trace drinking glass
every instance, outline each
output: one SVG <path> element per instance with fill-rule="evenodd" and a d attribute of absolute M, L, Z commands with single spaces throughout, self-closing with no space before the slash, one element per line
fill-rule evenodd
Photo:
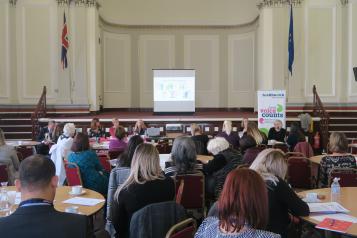
<path fill-rule="evenodd" d="M 1 183 L 1 187 L 5 187 L 6 188 L 8 184 L 8 182 L 1 182 L 0 185 Z"/>
<path fill-rule="evenodd" d="M 5 188 L 1 188 L 0 199 L 0 211 L 1 211 L 5 212 L 9 210 L 9 200 L 8 196 L 7 191 Z"/>

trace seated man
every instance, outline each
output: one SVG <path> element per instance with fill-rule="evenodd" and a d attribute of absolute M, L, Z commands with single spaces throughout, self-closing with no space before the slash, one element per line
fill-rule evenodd
<path fill-rule="evenodd" d="M 75 238 L 86 237 L 87 225 L 87 218 L 81 215 L 65 213 L 56 211 L 53 204 L 56 192 L 58 182 L 58 178 L 55 174 L 55 166 L 51 160 L 41 155 L 35 155 L 28 158 L 21 163 L 19 171 L 19 179 L 15 182 L 17 190 L 21 192 L 21 197 L 22 201 L 16 211 L 11 215 L 0 219 L 0 229 L 2 238 L 21 237 L 65 238 Z"/>
<path fill-rule="evenodd" d="M 41 128 L 38 135 L 36 139 L 39 142 L 41 142 L 41 144 L 37 146 L 37 153 L 40 154 L 44 155 L 48 155 L 49 151 L 49 144 L 54 143 L 56 143 L 57 138 L 55 138 L 55 130 L 56 124 L 54 120 L 50 120 L 48 123 L 48 126 L 46 127 Z"/>

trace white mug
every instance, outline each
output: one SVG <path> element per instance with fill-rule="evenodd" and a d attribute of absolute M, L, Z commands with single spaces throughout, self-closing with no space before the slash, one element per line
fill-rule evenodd
<path fill-rule="evenodd" d="M 75 194 L 81 194 L 82 192 L 82 186 L 78 185 L 79 186 L 72 186 L 72 193 Z"/>

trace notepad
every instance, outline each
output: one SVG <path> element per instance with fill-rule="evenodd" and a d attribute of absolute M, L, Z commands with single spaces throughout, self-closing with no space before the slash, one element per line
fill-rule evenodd
<path fill-rule="evenodd" d="M 105 201 L 104 199 L 100 199 L 86 198 L 78 197 L 74 197 L 67 200 L 63 201 L 63 203 L 79 205 L 88 206 L 94 206 Z"/>
<path fill-rule="evenodd" d="M 309 217 L 315 220 L 320 222 L 324 220 L 325 218 L 329 218 L 337 220 L 348 221 L 348 222 L 357 223 L 357 218 L 349 215 L 348 214 L 340 213 L 335 213 L 337 214 L 332 214 L 314 215 L 313 215 Z"/>
<path fill-rule="evenodd" d="M 352 222 L 343 221 L 329 218 L 325 218 L 323 221 L 316 225 L 316 228 L 321 229 L 333 231 L 342 233 L 346 233 L 348 229 L 352 224 Z"/>
<path fill-rule="evenodd" d="M 350 211 L 346 209 L 343 206 L 336 202 L 329 202 L 327 203 L 308 203 L 309 209 L 310 209 L 310 213 L 323 213 L 327 214 L 336 213 L 347 213 Z"/>

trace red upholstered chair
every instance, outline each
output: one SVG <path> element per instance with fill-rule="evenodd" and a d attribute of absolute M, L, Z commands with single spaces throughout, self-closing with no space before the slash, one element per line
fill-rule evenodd
<path fill-rule="evenodd" d="M 110 159 L 110 160 L 118 158 L 120 154 L 121 155 L 123 152 L 123 150 L 110 150 L 108 151 L 108 155 Z"/>
<path fill-rule="evenodd" d="M 2 164 L 0 164 L 0 182 L 8 182 L 8 175 L 7 166 Z"/>
<path fill-rule="evenodd" d="M 261 147 L 254 147 L 250 148 L 246 149 L 246 150 L 243 156 L 243 163 L 250 165 L 251 165 L 259 153 L 263 150 L 265 150 Z"/>
<path fill-rule="evenodd" d="M 102 154 L 98 155 L 98 156 L 100 163 L 106 172 L 107 171 L 109 174 L 111 171 L 111 167 L 108 156 L 104 154 Z"/>
<path fill-rule="evenodd" d="M 22 158 L 25 159 L 28 157 L 33 155 L 34 154 L 34 150 L 33 147 L 29 146 L 27 147 L 26 145 L 25 147 L 21 146 L 19 148 L 18 146 L 16 150 L 18 151 L 18 152 L 22 154 Z"/>
<path fill-rule="evenodd" d="M 184 183 L 183 191 L 182 192 L 182 196 L 180 200 L 180 204 L 186 209 L 192 210 L 196 210 L 203 215 L 204 215 L 205 201 L 205 190 L 204 175 L 201 173 L 196 173 L 194 174 L 178 175 L 175 177 L 176 185 L 176 194 L 178 194 L 180 186 L 177 185 Z"/>
<path fill-rule="evenodd" d="M 332 170 L 329 175 L 329 187 L 333 181 L 333 177 L 334 179 L 335 177 L 340 178 L 339 182 L 341 187 L 357 187 L 357 169 L 347 168 L 336 168 Z"/>
<path fill-rule="evenodd" d="M 82 181 L 80 173 L 80 170 L 77 164 L 68 162 L 64 162 L 66 163 L 64 164 L 67 180 L 68 187 L 69 186 L 73 186 L 82 185 Z"/>
<path fill-rule="evenodd" d="M 291 157 L 287 159 L 288 165 L 288 173 L 287 177 L 288 181 L 293 188 L 310 189 L 314 183 L 311 174 L 311 161 L 309 160 L 305 157 Z"/>
<path fill-rule="evenodd" d="M 159 153 L 162 154 L 166 154 L 170 153 L 169 149 L 168 148 L 168 143 L 164 142 L 161 142 L 157 144 L 156 147 Z"/>
<path fill-rule="evenodd" d="M 194 237 L 196 230 L 196 222 L 194 219 L 190 218 L 189 218 L 171 227 L 169 231 L 167 233 L 165 237 L 166 238 L 194 238 Z"/>

